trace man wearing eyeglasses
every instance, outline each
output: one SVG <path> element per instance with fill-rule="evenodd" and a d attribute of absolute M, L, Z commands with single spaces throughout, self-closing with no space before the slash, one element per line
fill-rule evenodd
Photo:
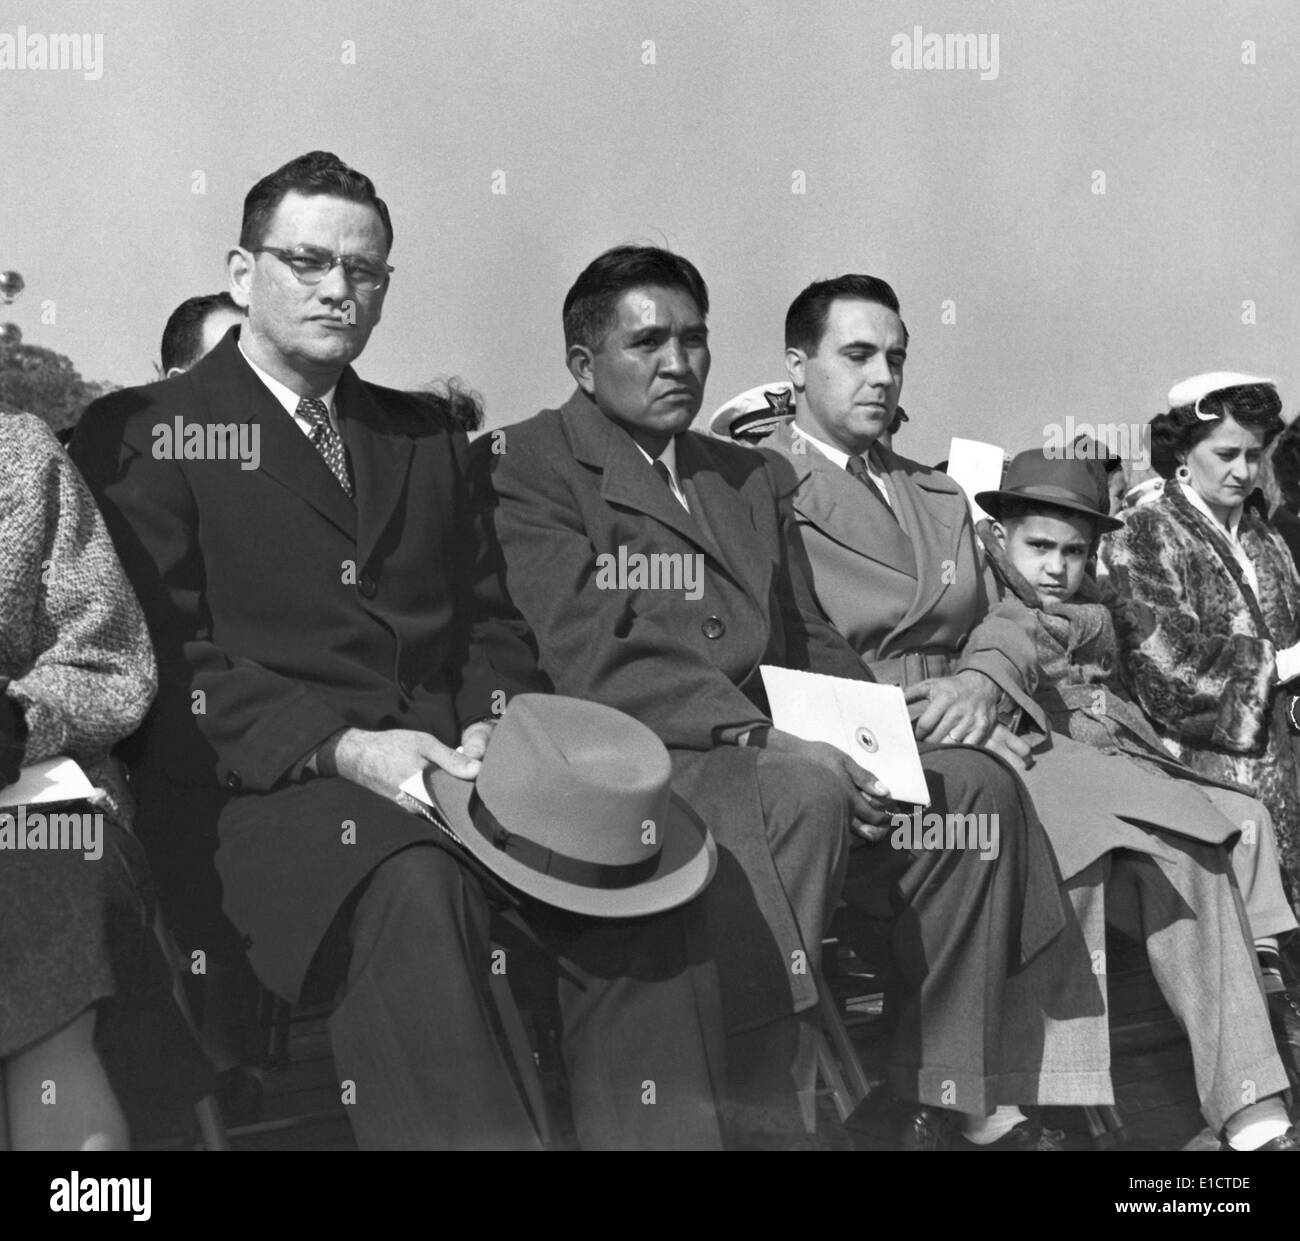
<path fill-rule="evenodd" d="M 247 194 L 240 243 L 228 253 L 231 293 L 249 317 L 185 375 L 98 401 L 85 415 L 71 451 L 90 481 L 151 625 L 161 670 L 158 702 L 131 755 L 141 834 L 151 849 L 169 918 L 189 953 L 246 953 L 260 979 L 280 996 L 334 1001 L 330 1032 L 342 1093 L 358 1143 L 365 1148 L 537 1148 L 533 1127 L 499 1049 L 489 1019 L 489 915 L 484 876 L 433 842 L 437 829 L 398 806 L 399 784 L 431 766 L 473 779 L 505 698 L 536 683 L 532 655 L 490 603 L 495 590 L 482 528 L 468 499 L 466 436 L 420 399 L 361 381 L 351 367 L 382 315 L 394 231 L 371 181 L 324 152 L 311 152 L 264 178 Z M 527 903 L 522 916 L 548 946 L 564 939 L 566 1044 L 578 1136 L 583 1145 L 610 1147 L 719 1146 L 710 1082 L 707 967 L 688 964 L 684 920 L 661 914 L 619 934 L 570 915 L 560 931 Z M 261 439 L 257 468 L 210 453 L 225 423 Z M 644 1080 L 655 1079 L 655 1106 L 645 1105 Z"/>

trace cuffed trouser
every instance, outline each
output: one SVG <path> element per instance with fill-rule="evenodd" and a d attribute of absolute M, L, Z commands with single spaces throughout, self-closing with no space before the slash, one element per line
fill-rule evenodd
<path fill-rule="evenodd" d="M 999 1104 L 1106 1102 L 1112 1098 L 1107 1065 L 1080 1067 L 1067 1060 L 1044 1063 L 1044 1013 L 1104 1019 L 1104 1005 L 1079 928 L 1063 902 L 1054 854 L 1023 786 L 1003 763 L 982 750 L 948 746 L 922 752 L 931 795 L 930 813 L 955 822 L 980 822 L 995 828 L 996 856 L 979 847 L 916 847 L 909 824 L 880 844 L 854 846 L 845 887 L 847 939 L 870 954 L 884 939 L 893 972 L 886 1008 L 896 1021 L 886 1071 L 895 1096 L 973 1114 L 986 1114 Z"/>
<path fill-rule="evenodd" d="M 336 922 L 322 950 L 323 982 L 343 981 L 343 994 L 329 1022 L 338 1073 L 358 1144 L 364 1149 L 539 1149 L 538 1139 L 492 1027 L 488 983 L 491 964 L 490 909 L 479 882 L 441 847 L 416 845 L 393 855 L 376 868 Z M 693 925 L 699 911 L 689 908 L 641 920 L 584 919 L 529 901 L 519 915 L 560 965 L 559 1000 L 575 1124 L 581 1146 L 592 1149 L 719 1149 L 721 1142 L 714 1102 L 714 1078 L 721 1073 L 721 1027 L 714 972 Z"/>
<path fill-rule="evenodd" d="M 1105 982 L 1105 922 L 1146 944 L 1151 969 L 1166 1000 L 1184 1028 L 1191 1046 L 1198 1092 L 1206 1122 L 1217 1134 L 1230 1116 L 1248 1104 L 1288 1088 L 1288 1080 L 1274 1043 L 1245 911 L 1231 876 L 1231 866 L 1225 849 L 1165 833 L 1147 833 L 1153 837 L 1151 853 L 1122 850 L 1108 854 L 1072 880 L 1067 890 Z M 1095 1055 L 1109 1038 L 1107 1020 L 1086 1018 L 1070 1037 L 1091 1042 Z"/>

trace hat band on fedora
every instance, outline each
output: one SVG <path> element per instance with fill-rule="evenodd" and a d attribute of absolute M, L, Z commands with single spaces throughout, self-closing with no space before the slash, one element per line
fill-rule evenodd
<path fill-rule="evenodd" d="M 470 797 L 469 810 L 473 825 L 489 843 L 529 869 L 564 882 L 595 889 L 619 889 L 633 887 L 654 876 L 659 860 L 658 851 L 640 862 L 622 865 L 610 865 L 595 863 L 563 854 L 511 831 L 498 821 L 475 791 Z"/>
<path fill-rule="evenodd" d="M 1041 500 L 1049 503 L 1054 500 L 1065 501 L 1075 505 L 1084 505 L 1092 509 L 1098 509 L 1095 500 L 1072 489 L 1045 483 L 1030 483 L 1022 486 L 1005 489 L 1002 494 L 1007 498 L 1015 497 L 1031 500 Z"/>

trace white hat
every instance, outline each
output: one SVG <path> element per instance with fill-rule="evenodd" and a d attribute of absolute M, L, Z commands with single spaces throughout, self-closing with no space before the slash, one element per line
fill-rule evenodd
<path fill-rule="evenodd" d="M 1217 416 L 1202 414 L 1200 410 L 1200 402 L 1209 395 L 1229 389 L 1249 385 L 1277 386 L 1272 379 L 1233 372 L 1208 372 L 1191 377 L 1177 383 L 1169 390 L 1168 399 L 1171 410 L 1192 404 L 1199 419 L 1208 421 L 1217 420 Z"/>
<path fill-rule="evenodd" d="M 722 438 L 735 439 L 743 432 L 759 436 L 769 433 L 780 423 L 793 417 L 795 404 L 793 384 L 787 380 L 748 389 L 719 407 L 710 418 L 710 432 Z"/>

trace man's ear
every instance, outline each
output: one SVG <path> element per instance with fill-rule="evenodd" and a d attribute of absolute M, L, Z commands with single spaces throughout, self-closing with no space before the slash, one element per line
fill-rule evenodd
<path fill-rule="evenodd" d="M 228 252 L 227 259 L 229 286 L 230 294 L 237 305 L 246 311 L 249 305 L 249 293 L 254 263 L 254 257 L 251 252 L 239 247 L 234 247 Z"/>
<path fill-rule="evenodd" d="M 999 545 L 1005 552 L 1007 541 L 1007 533 L 1005 528 L 1001 521 L 992 518 L 990 525 L 990 529 Z"/>
<path fill-rule="evenodd" d="M 807 358 L 803 350 L 793 347 L 788 347 L 785 352 L 785 366 L 790 380 L 798 391 L 802 391 L 804 387 L 805 367 Z"/>
<path fill-rule="evenodd" d="M 589 397 L 594 396 L 594 352 L 587 346 L 576 343 L 567 348 L 566 364 L 581 390 Z"/>

